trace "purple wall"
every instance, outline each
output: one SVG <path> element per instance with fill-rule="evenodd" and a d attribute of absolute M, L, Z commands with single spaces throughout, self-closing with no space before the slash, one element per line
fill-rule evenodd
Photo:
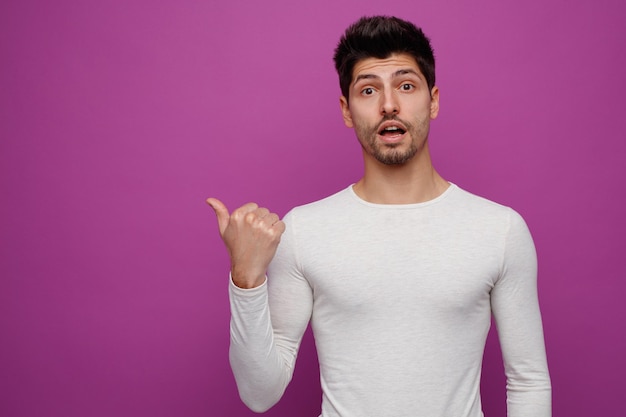
<path fill-rule="evenodd" d="M 218 236 L 215 218 L 203 200 L 210 195 L 221 198 L 232 208 L 252 199 L 283 214 L 291 207 L 323 197 L 360 178 L 360 150 L 352 131 L 343 126 L 338 107 L 339 88 L 330 57 L 343 28 L 363 14 L 395 14 L 419 23 L 432 38 L 438 59 L 441 111 L 430 136 L 435 163 L 444 177 L 471 191 L 516 208 L 526 218 L 535 237 L 540 259 L 540 294 L 554 389 L 554 416 L 613 416 L 622 414 L 626 343 L 626 269 L 624 262 L 626 155 L 625 81 L 626 7 L 621 1 L 417 1 L 378 2 L 322 0 L 303 5 L 293 1 L 64 1 L 4 0 L 0 5 L 0 156 L 1 211 L 0 286 L 0 416 L 253 416 L 240 402 L 228 364 L 227 256 Z M 293 382 L 282 401 L 267 416 L 318 416 L 320 397 L 312 338 L 307 334 Z M 497 342 L 492 334 L 486 351 L 483 392 L 486 417 L 504 416 L 504 384 Z"/>

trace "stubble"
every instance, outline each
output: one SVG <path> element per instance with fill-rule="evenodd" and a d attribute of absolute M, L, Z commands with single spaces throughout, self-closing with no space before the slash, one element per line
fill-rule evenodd
<path fill-rule="evenodd" d="M 381 163 L 387 165 L 400 165 L 404 164 L 413 158 L 423 146 L 428 137 L 429 125 L 428 121 L 423 119 L 417 119 L 414 123 L 410 123 L 395 116 L 385 116 L 377 125 L 373 126 L 359 125 L 355 126 L 355 132 L 363 149 Z M 382 143 L 378 141 L 378 133 L 381 124 L 391 120 L 398 121 L 404 125 L 407 129 L 406 133 L 410 134 L 411 142 L 407 148 L 402 149 L 403 143 Z"/>

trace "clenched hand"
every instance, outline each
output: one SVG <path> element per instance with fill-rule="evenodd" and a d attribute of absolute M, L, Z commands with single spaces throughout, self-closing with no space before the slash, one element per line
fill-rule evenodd
<path fill-rule="evenodd" d="M 231 274 L 234 284 L 242 288 L 251 288 L 259 286 L 264 282 L 267 267 L 274 256 L 282 234 L 285 230 L 285 225 L 276 213 L 271 213 L 268 209 L 259 207 L 256 203 L 249 203 L 235 210 L 230 215 L 226 206 L 220 201 L 214 198 L 208 198 L 207 202 L 215 211 L 217 218 L 220 234 L 228 250 L 231 262 Z"/>

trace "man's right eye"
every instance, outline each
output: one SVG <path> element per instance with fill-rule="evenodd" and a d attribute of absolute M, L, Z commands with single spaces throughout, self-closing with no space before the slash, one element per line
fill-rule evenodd
<path fill-rule="evenodd" d="M 368 87 L 368 88 L 363 89 L 361 93 L 364 95 L 369 95 L 373 94 L 374 90 L 373 89 Z"/>

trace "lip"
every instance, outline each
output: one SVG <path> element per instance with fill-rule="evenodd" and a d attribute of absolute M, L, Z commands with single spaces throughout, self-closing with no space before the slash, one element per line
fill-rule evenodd
<path fill-rule="evenodd" d="M 407 132 L 407 128 L 401 123 L 397 121 L 387 121 L 380 124 L 377 131 L 377 134 L 381 141 L 388 143 L 397 143 L 403 139 Z M 386 135 L 380 134 L 383 130 L 390 127 L 396 127 L 403 130 L 400 132 L 399 130 L 397 134 Z"/>

